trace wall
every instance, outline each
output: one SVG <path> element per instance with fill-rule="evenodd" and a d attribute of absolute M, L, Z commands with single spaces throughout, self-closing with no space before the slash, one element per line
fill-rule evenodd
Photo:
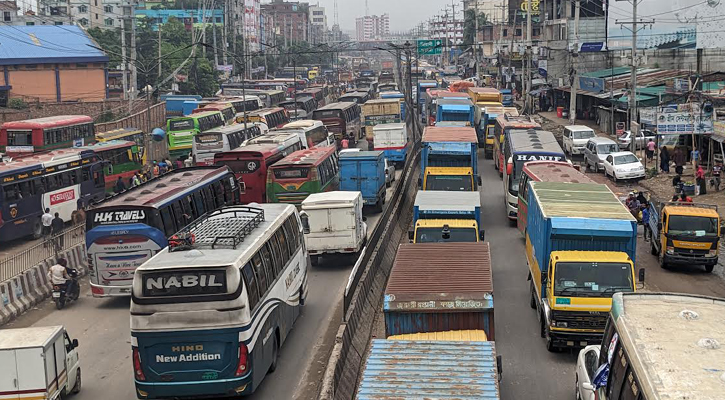
<path fill-rule="evenodd" d="M 105 71 L 102 69 L 81 69 L 63 70 L 59 70 L 61 93 L 61 101 L 69 101 L 86 100 L 91 101 L 98 100 L 102 100 L 106 98 L 106 84 Z"/>
<path fill-rule="evenodd" d="M 646 61 L 646 66 L 653 68 L 691 70 L 696 72 L 697 66 L 697 52 L 693 49 L 672 49 L 670 50 L 648 50 L 644 52 Z M 725 63 L 725 49 L 703 49 L 703 71 L 720 71 L 724 69 Z M 631 62 L 630 51 L 612 51 L 613 54 L 615 67 L 624 66 L 629 66 Z M 637 53 L 642 54 L 642 50 Z"/>
<path fill-rule="evenodd" d="M 91 101 L 98 101 L 106 98 L 106 85 L 105 64 L 93 64 L 88 67 L 60 67 L 59 80 L 56 80 L 56 64 L 37 64 L 33 69 L 26 66 L 7 66 L 5 70 L 8 76 L 8 84 L 12 86 L 8 98 L 27 97 L 32 98 L 38 101 L 58 101 L 57 94 L 57 86 L 60 86 L 61 95 L 59 101 L 76 101 L 80 100 Z"/>
<path fill-rule="evenodd" d="M 5 109 L 0 109 L 0 123 L 19 120 L 38 118 L 60 115 L 88 115 L 95 119 L 107 112 L 111 112 L 115 115 L 122 115 L 127 113 L 128 109 L 128 101 L 120 99 L 111 99 L 103 101 L 93 101 L 57 103 L 30 103 L 28 108 L 23 110 Z M 134 102 L 133 111 L 136 112 L 146 109 L 148 103 L 146 101 L 138 100 Z"/>
<path fill-rule="evenodd" d="M 54 69 L 24 70 L 17 70 L 9 69 L 8 74 L 8 84 L 12 86 L 9 94 L 9 98 L 21 96 L 27 96 L 37 98 L 42 101 L 57 101 L 56 78 Z"/>

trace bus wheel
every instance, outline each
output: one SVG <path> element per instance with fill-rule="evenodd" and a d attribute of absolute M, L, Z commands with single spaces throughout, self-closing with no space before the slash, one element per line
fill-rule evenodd
<path fill-rule="evenodd" d="M 39 218 L 34 221 L 32 231 L 32 237 L 33 239 L 37 239 L 41 238 L 42 234 L 42 223 L 40 218 Z"/>
<path fill-rule="evenodd" d="M 532 281 L 531 286 L 530 307 L 533 309 L 536 309 L 536 300 L 534 286 L 533 282 Z"/>
<path fill-rule="evenodd" d="M 269 368 L 268 373 L 272 373 L 276 370 L 278 361 L 279 346 L 276 331 L 273 336 L 273 340 L 272 347 L 273 345 L 272 354 L 272 362 Z"/>

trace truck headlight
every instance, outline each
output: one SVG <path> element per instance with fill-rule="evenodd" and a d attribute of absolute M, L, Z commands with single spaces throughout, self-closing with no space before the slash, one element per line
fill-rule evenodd
<path fill-rule="evenodd" d="M 666 249 L 666 253 L 671 255 L 674 254 L 674 247 L 670 246 L 667 246 Z"/>
<path fill-rule="evenodd" d="M 551 322 L 551 326 L 554 327 L 562 328 L 566 328 L 568 327 L 568 323 L 566 322 L 560 322 L 553 320 Z"/>
<path fill-rule="evenodd" d="M 716 257 L 718 254 L 718 250 L 709 250 L 708 256 L 709 255 L 711 257 Z"/>

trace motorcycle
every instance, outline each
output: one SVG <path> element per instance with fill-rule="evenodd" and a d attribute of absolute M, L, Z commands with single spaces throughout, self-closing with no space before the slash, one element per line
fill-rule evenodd
<path fill-rule="evenodd" d="M 63 308 L 67 302 L 73 301 L 78 299 L 80 294 L 80 286 L 78 280 L 78 273 L 76 269 L 69 269 L 68 272 L 70 279 L 63 284 L 54 284 L 53 289 L 52 296 L 55 302 L 57 310 L 59 310 Z"/>

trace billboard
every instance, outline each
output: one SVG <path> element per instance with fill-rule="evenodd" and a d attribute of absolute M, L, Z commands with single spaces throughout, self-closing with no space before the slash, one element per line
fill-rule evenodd
<path fill-rule="evenodd" d="M 720 48 L 725 40 L 725 32 L 722 28 L 723 16 L 725 12 L 725 0 L 642 0 L 638 6 L 638 19 L 649 21 L 655 20 L 653 24 L 639 31 L 637 41 L 637 49 L 687 49 Z M 623 25 L 616 22 L 632 22 L 632 8 L 630 3 L 625 1 L 610 0 L 608 15 L 608 46 L 611 50 L 631 48 L 632 42 L 631 25 Z"/>

